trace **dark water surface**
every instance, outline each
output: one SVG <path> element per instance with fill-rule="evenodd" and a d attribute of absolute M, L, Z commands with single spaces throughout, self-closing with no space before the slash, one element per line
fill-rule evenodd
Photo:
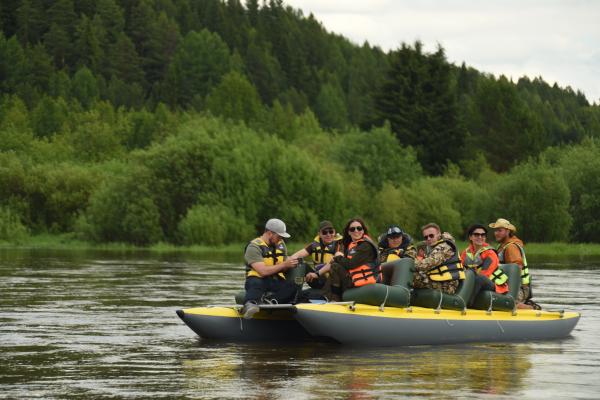
<path fill-rule="evenodd" d="M 597 294 L 600 260 L 544 260 L 531 269 L 536 283 L 535 297 L 545 308 L 578 311 L 584 315 L 570 337 L 557 341 L 511 344 L 484 344 L 383 349 L 354 348 L 330 344 L 260 345 L 204 343 L 178 319 L 175 309 L 211 304 L 231 304 L 233 296 L 243 285 L 243 273 L 238 257 L 211 257 L 172 255 L 0 250 L 0 398 L 154 398 L 367 399 L 409 397 L 440 398 L 582 398 L 600 398 L 600 301 Z"/>

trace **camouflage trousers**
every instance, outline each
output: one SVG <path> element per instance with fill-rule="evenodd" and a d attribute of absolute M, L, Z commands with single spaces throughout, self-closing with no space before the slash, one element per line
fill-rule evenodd
<path fill-rule="evenodd" d="M 459 281 L 443 281 L 445 282 L 432 281 L 428 276 L 426 272 L 417 270 L 414 275 L 413 284 L 414 289 L 427 288 L 431 289 L 440 290 L 448 294 L 454 294 L 459 284 Z"/>

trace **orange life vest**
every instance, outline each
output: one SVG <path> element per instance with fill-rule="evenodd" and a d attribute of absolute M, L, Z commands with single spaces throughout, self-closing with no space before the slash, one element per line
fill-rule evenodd
<path fill-rule="evenodd" d="M 369 243 L 375 251 L 376 256 L 374 261 L 348 270 L 350 276 L 354 287 L 360 287 L 365 285 L 377 283 L 380 273 L 379 268 L 379 264 L 377 261 L 377 252 L 378 252 L 376 244 L 365 234 L 360 240 L 351 242 L 348 246 L 347 251 L 346 258 L 351 259 L 356 252 L 356 248 L 360 243 L 365 242 Z"/>

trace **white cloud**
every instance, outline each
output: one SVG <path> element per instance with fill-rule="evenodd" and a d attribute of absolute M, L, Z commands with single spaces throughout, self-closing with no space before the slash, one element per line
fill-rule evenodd
<path fill-rule="evenodd" d="M 507 0 L 503 1 L 445 0 L 440 1 L 422 0 L 375 1 L 371 0 L 348 1 L 332 0 L 321 1 L 311 0 L 287 0 L 286 4 L 302 9 L 305 15 L 312 13 L 329 30 L 343 35 L 359 45 L 365 40 L 386 50 L 397 48 L 402 42 L 411 43 L 418 39 L 424 43 L 426 50 L 434 50 L 438 42 L 444 47 L 449 61 L 459 64 L 463 62 L 484 72 L 507 75 L 516 79 L 522 75 L 541 76 L 552 85 L 556 80 L 560 86 L 570 86 L 585 93 L 590 101 L 600 102 L 600 5 L 600 1 L 586 0 Z"/>

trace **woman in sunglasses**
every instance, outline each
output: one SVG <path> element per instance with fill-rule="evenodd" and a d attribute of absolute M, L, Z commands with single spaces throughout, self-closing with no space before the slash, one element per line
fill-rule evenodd
<path fill-rule="evenodd" d="M 330 265 L 331 272 L 324 289 L 326 297 L 332 301 L 341 301 L 343 292 L 345 290 L 352 287 L 358 287 L 378 282 L 380 273 L 379 267 L 377 246 L 368 235 L 368 230 L 363 220 L 359 218 L 353 218 L 346 225 L 343 232 L 342 247 L 342 251 L 337 252 Z"/>
<path fill-rule="evenodd" d="M 469 247 L 461 253 L 461 260 L 464 267 L 473 269 L 476 273 L 475 285 L 472 295 L 467 306 L 471 307 L 480 291 L 488 290 L 503 294 L 508 292 L 508 277 L 498 266 L 499 260 L 495 251 L 486 241 L 487 233 L 487 229 L 484 225 L 478 224 L 474 224 L 469 227 L 468 232 Z"/>

